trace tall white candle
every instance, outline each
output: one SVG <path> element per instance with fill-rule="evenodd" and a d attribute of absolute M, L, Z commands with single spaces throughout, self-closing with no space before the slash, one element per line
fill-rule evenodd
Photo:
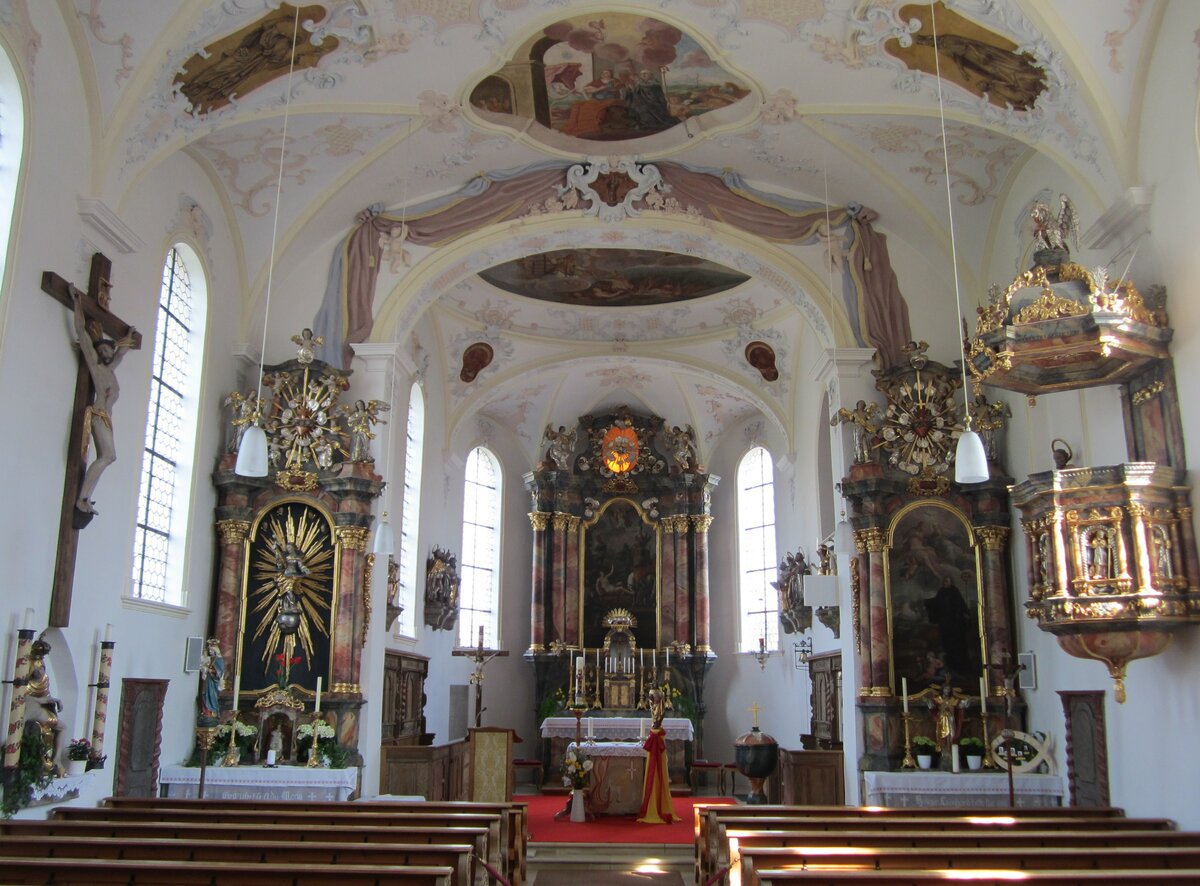
<path fill-rule="evenodd" d="M 33 608 L 26 608 L 24 611 L 24 616 L 22 624 L 22 630 L 30 630 L 33 628 L 34 610 Z"/>
<path fill-rule="evenodd" d="M 981 712 L 986 713 L 986 699 L 987 695 L 986 686 L 986 677 L 981 675 L 980 680 Z"/>
<path fill-rule="evenodd" d="M 320 713 L 320 708 L 322 685 L 323 677 L 318 676 L 316 685 L 314 713 Z"/>
<path fill-rule="evenodd" d="M 902 691 L 902 698 L 903 714 L 909 714 L 909 704 L 908 693 L 907 678 L 903 676 L 901 681 Z"/>
<path fill-rule="evenodd" d="M 639 669 L 644 668 L 644 649 L 639 649 Z"/>
<path fill-rule="evenodd" d="M 593 739 L 594 731 L 594 722 L 593 718 L 589 717 L 588 722 L 587 737 L 589 741 Z"/>
<path fill-rule="evenodd" d="M 103 639 L 104 642 L 110 642 L 112 638 L 112 634 L 113 626 L 111 623 L 106 624 Z"/>
<path fill-rule="evenodd" d="M 240 673 L 235 676 L 234 686 L 233 701 L 232 707 L 235 712 L 239 708 L 240 687 Z"/>
<path fill-rule="evenodd" d="M 655 648 L 652 652 L 652 669 L 656 670 L 657 666 L 657 651 Z"/>
<path fill-rule="evenodd" d="M 670 666 L 670 647 L 668 646 L 665 653 L 665 665 L 668 669 Z"/>

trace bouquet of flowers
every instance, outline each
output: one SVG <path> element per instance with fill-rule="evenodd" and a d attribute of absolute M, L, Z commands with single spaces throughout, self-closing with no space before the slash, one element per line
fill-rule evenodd
<path fill-rule="evenodd" d="M 85 738 L 79 738 L 71 741 L 68 746 L 67 753 L 68 760 L 81 761 L 87 761 L 91 753 L 91 746 L 89 740 Z"/>
<path fill-rule="evenodd" d="M 257 727 L 235 719 L 231 722 L 235 732 L 234 741 L 239 751 L 244 755 L 248 753 L 253 745 L 258 731 Z M 227 746 L 231 727 L 231 723 L 224 723 L 219 726 L 216 733 L 218 742 L 223 747 Z"/>
<path fill-rule="evenodd" d="M 337 747 L 334 728 L 322 720 L 301 724 L 295 731 L 297 748 L 303 755 L 313 744 L 315 739 L 317 753 L 329 756 L 330 752 Z"/>
<path fill-rule="evenodd" d="M 285 653 L 280 653 L 275 656 L 276 665 L 275 672 L 276 682 L 281 689 L 286 689 L 290 676 L 291 667 L 301 662 L 301 656 L 294 656 L 289 659 Z"/>
<path fill-rule="evenodd" d="M 586 786 L 593 766 L 593 761 L 577 750 L 567 750 L 561 768 L 564 786 L 576 789 L 580 789 Z"/>

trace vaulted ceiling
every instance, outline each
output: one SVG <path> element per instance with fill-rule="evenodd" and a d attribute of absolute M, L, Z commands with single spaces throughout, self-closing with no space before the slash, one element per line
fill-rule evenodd
<path fill-rule="evenodd" d="M 869 206 L 890 238 L 942 261 L 950 242 L 930 6 L 885 0 L 687 0 L 610 4 L 561 0 L 317 0 L 301 5 L 302 37 L 286 106 L 293 7 L 275 0 L 61 0 L 84 80 L 89 86 L 98 196 L 117 208 L 144 174 L 178 152 L 186 152 L 221 190 L 226 222 L 240 245 L 246 338 L 261 319 L 285 113 L 288 118 L 278 250 L 280 267 L 324 263 L 367 205 L 397 211 L 454 193 L 483 171 L 514 171 L 548 161 L 624 156 L 734 172 L 757 190 L 787 199 Z M 685 218 L 632 227 L 566 213 L 456 246 L 456 260 L 486 273 L 452 274 L 419 315 L 420 346 L 451 392 L 452 425 L 485 415 L 535 448 L 543 426 L 626 401 L 698 428 L 702 455 L 727 427 L 755 414 L 787 434 L 796 424 L 796 386 L 808 380 L 814 345 L 847 342 L 847 321 L 831 318 L 834 343 L 812 330 L 812 315 L 769 283 L 769 252 L 788 252 L 790 275 L 820 303 L 832 282 L 820 246 L 779 248 L 708 231 Z M 1038 157 L 1058 166 L 1076 197 L 1101 208 L 1135 180 L 1138 107 L 1165 3 L 1076 0 L 958 0 L 936 8 L 941 86 L 957 242 L 967 283 L 981 294 L 987 282 L 975 278 L 998 238 L 1015 243 L 1023 216 L 1012 211 L 1010 189 L 1019 172 Z M 434 250 L 413 245 L 411 267 L 382 272 L 377 291 L 375 341 L 398 339 L 409 288 Z M 291 279 L 272 296 L 296 301 L 288 328 L 271 332 L 282 343 L 319 305 L 324 276 L 316 282 Z M 767 339 L 776 353 L 780 378 L 770 381 L 744 357 L 747 337 Z M 459 380 L 463 350 L 481 339 L 494 349 L 493 361 L 473 382 Z M 518 259 L 557 250 L 570 265 Z M 656 250 L 660 263 L 633 251 Z"/>

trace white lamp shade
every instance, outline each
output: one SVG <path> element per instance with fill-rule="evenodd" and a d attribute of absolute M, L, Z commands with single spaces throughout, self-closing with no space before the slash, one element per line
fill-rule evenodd
<path fill-rule="evenodd" d="M 834 575 L 807 575 L 802 578 L 804 605 L 812 607 L 835 606 L 839 605 L 838 594 L 838 577 Z"/>
<path fill-rule="evenodd" d="M 251 477 L 265 477 L 268 473 L 268 454 L 267 439 L 264 431 L 257 423 L 253 423 L 246 429 L 239 446 L 235 467 L 236 474 Z"/>
<path fill-rule="evenodd" d="M 375 532 L 372 549 L 376 555 L 388 555 L 393 553 L 395 549 L 395 540 L 393 530 L 386 514 L 384 514 L 377 526 Z"/>
<path fill-rule="evenodd" d="M 955 479 L 958 484 L 980 483 L 989 480 L 989 471 L 986 454 L 982 440 L 974 430 L 968 430 L 961 435 L 957 445 L 955 467 Z"/>
<path fill-rule="evenodd" d="M 839 554 L 852 555 L 855 553 L 855 546 L 853 528 L 850 523 L 844 515 L 835 527 L 834 544 L 835 553 Z"/>

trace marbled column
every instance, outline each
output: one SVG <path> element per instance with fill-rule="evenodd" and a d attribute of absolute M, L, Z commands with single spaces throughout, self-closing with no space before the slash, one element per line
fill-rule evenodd
<path fill-rule="evenodd" d="M 236 666 L 237 639 L 240 631 L 239 619 L 242 608 L 239 601 L 241 590 L 246 541 L 251 525 L 249 521 L 237 519 L 224 519 L 215 522 L 219 543 L 219 557 L 217 591 L 215 605 L 217 616 L 214 632 L 223 654 L 227 656 L 232 666 Z"/>
<path fill-rule="evenodd" d="M 852 603 L 854 611 L 855 637 L 858 655 L 858 683 L 859 695 L 872 686 L 871 652 L 869 614 L 870 610 L 869 585 L 861 580 L 866 550 L 863 540 L 855 532 L 856 553 L 850 557 Z M 865 633 L 868 642 L 863 642 Z"/>
<path fill-rule="evenodd" d="M 552 598 L 555 603 L 553 612 L 555 632 L 555 639 L 565 643 L 567 634 L 567 625 L 573 615 L 576 621 L 579 616 L 579 605 L 578 592 L 572 593 L 566 582 L 566 532 L 569 521 L 569 515 L 561 512 L 554 512 L 552 520 Z"/>
<path fill-rule="evenodd" d="M 338 526 L 335 530 L 338 547 L 339 572 L 337 609 L 334 629 L 331 633 L 332 643 L 332 670 L 330 691 L 337 693 L 359 693 L 360 649 L 356 641 L 360 631 L 362 615 L 356 603 L 356 593 L 361 577 L 361 566 L 369 532 L 368 528 L 355 526 Z"/>
<path fill-rule="evenodd" d="M 101 641 L 99 666 L 96 684 L 96 697 L 91 736 L 91 754 L 100 759 L 103 754 L 110 683 L 115 641 Z"/>
<path fill-rule="evenodd" d="M 685 621 L 688 607 L 689 591 L 692 585 L 692 568 L 694 548 L 694 534 L 690 533 L 691 517 L 681 515 L 676 518 L 675 583 L 675 594 L 671 604 L 672 620 L 672 639 L 677 642 L 690 642 L 688 637 L 681 624 Z"/>
<path fill-rule="evenodd" d="M 675 587 L 676 535 L 679 520 L 683 519 L 686 527 L 686 517 L 665 516 L 659 521 L 663 533 L 661 546 L 662 556 L 661 569 L 660 598 L 662 602 L 661 613 L 661 645 L 665 645 L 673 640 L 673 635 L 668 640 L 668 633 L 673 631 L 673 626 L 668 625 L 667 616 L 667 601 L 673 601 L 675 596 Z"/>
<path fill-rule="evenodd" d="M 1006 557 L 1009 528 L 1001 526 L 984 526 L 973 529 L 983 547 L 982 568 L 982 589 L 984 608 L 984 642 L 988 651 L 988 664 L 998 664 L 1016 661 L 1016 652 L 1013 646 L 1012 628 L 1007 604 Z"/>
<path fill-rule="evenodd" d="M 550 514 L 535 511 L 528 514 L 533 532 L 533 556 L 531 570 L 531 641 L 530 652 L 545 652 L 545 623 L 546 577 L 545 568 L 546 546 L 546 529 Z"/>
<path fill-rule="evenodd" d="M 868 566 L 869 611 L 871 662 L 871 687 L 875 694 L 882 694 L 880 690 L 890 690 L 890 653 L 888 631 L 886 587 L 883 552 L 886 541 L 886 531 L 878 527 L 871 527 L 856 532 L 867 552 Z"/>
<path fill-rule="evenodd" d="M 3 766 L 7 769 L 17 767 L 20 758 L 21 742 L 25 719 L 24 714 L 28 676 L 30 668 L 30 652 L 35 633 L 33 629 L 19 629 L 17 633 L 17 646 L 13 674 L 13 687 L 8 728 L 5 745 Z"/>
<path fill-rule="evenodd" d="M 570 515 L 567 519 L 566 533 L 564 585 L 568 603 L 564 642 L 568 645 L 575 646 L 580 644 L 580 608 L 582 604 L 579 570 L 579 535 L 581 519 Z"/>
<path fill-rule="evenodd" d="M 709 646 L 709 569 L 708 530 L 713 520 L 712 515 L 703 515 L 691 518 L 695 527 L 696 551 L 694 645 L 697 650 L 707 650 Z"/>

